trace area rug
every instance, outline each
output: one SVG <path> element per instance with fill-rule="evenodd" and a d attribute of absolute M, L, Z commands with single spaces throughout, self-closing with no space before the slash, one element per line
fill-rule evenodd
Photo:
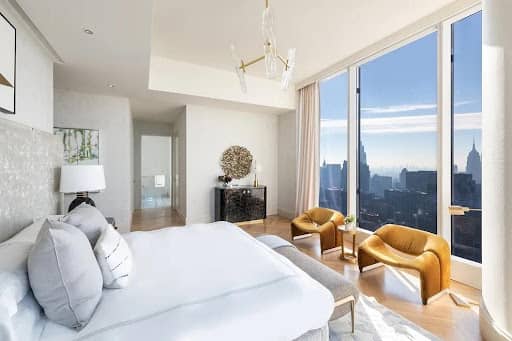
<path fill-rule="evenodd" d="M 372 297 L 368 297 L 361 295 L 356 306 L 355 333 L 351 334 L 351 320 L 349 314 L 329 324 L 330 340 L 348 340 L 367 341 L 390 340 L 396 341 L 409 340 L 421 341 L 440 340 L 439 338 L 396 313 L 392 311 L 380 304 Z"/>

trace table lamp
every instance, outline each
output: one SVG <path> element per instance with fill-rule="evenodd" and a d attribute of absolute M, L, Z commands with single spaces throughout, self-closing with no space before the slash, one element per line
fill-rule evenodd
<path fill-rule="evenodd" d="M 61 167 L 60 188 L 60 192 L 65 193 L 72 193 L 76 194 L 76 198 L 71 202 L 69 207 L 68 212 L 72 210 L 84 202 L 92 206 L 96 206 L 94 202 L 89 196 L 89 192 L 93 192 L 102 190 L 106 188 L 103 165 L 66 165 Z"/>

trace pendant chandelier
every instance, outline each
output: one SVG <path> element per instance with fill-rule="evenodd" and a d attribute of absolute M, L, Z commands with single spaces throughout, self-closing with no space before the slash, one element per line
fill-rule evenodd
<path fill-rule="evenodd" d="M 230 45 L 232 58 L 235 63 L 235 69 L 239 79 L 242 92 L 247 94 L 247 87 L 245 78 L 245 74 L 248 67 L 261 61 L 264 61 L 265 65 L 266 77 L 270 79 L 275 79 L 277 75 L 277 67 L 278 63 L 283 64 L 283 70 L 281 76 L 281 89 L 284 90 L 288 89 L 295 66 L 295 60 L 296 48 L 289 48 L 286 59 L 279 55 L 274 30 L 274 20 L 273 13 L 269 5 L 269 0 L 265 0 L 265 8 L 262 16 L 263 56 L 254 59 L 246 62 L 241 58 L 237 52 L 234 44 Z"/>

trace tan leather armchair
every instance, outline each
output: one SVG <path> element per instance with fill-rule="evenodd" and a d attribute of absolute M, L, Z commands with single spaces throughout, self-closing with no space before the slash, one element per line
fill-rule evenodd
<path fill-rule="evenodd" d="M 430 233 L 404 226 L 388 224 L 383 226 L 377 230 L 358 247 L 358 262 L 360 273 L 366 267 L 379 262 L 392 266 L 415 270 L 420 273 L 421 291 L 422 304 L 427 304 L 429 298 L 450 287 L 451 263 L 451 255 L 448 243 L 441 237 Z M 393 251 L 390 247 L 403 253 L 412 256 L 408 257 Z"/>
<path fill-rule="evenodd" d="M 344 216 L 339 212 L 330 209 L 317 207 L 309 210 L 293 220 L 291 224 L 291 229 L 292 239 L 298 236 L 315 233 L 320 233 L 320 244 L 322 253 L 326 250 L 341 246 L 341 234 L 336 227 L 344 224 Z"/>

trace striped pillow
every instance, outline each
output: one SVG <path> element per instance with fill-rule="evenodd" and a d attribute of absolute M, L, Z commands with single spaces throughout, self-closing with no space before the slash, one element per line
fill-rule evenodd
<path fill-rule="evenodd" d="M 121 235 L 109 224 L 108 227 L 103 231 L 94 248 L 94 252 L 103 276 L 103 287 L 111 289 L 116 289 L 125 288 L 128 284 L 132 266 L 132 255 L 127 243 Z"/>

